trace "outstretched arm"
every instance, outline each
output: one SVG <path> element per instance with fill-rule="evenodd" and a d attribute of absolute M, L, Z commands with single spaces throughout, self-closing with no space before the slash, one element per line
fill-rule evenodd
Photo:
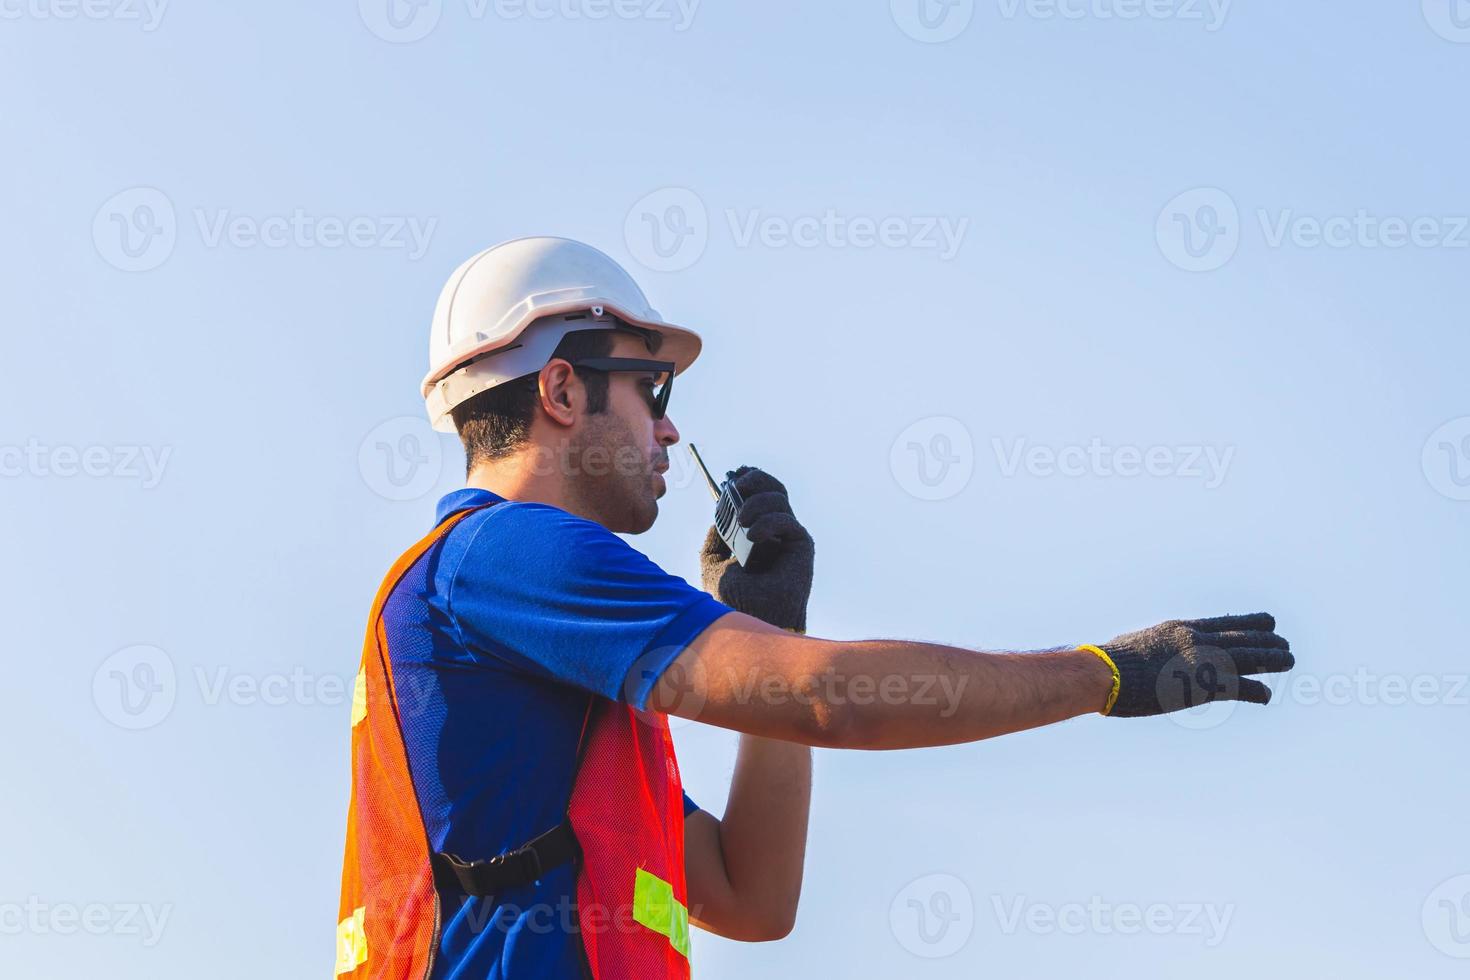
<path fill-rule="evenodd" d="M 738 518 L 753 540 L 779 542 L 765 568 L 741 567 L 711 530 L 701 557 L 706 588 L 735 610 L 712 623 L 660 676 L 647 707 L 745 733 L 724 821 L 696 813 L 686 828 L 687 863 L 696 920 L 711 930 L 734 938 L 775 939 L 789 932 L 800 887 L 810 783 L 810 756 L 802 746 L 890 749 L 956 744 L 1020 731 L 1095 712 L 1121 717 L 1153 715 L 1223 699 L 1268 703 L 1271 691 L 1248 675 L 1289 670 L 1295 662 L 1269 614 L 1169 622 L 1097 645 L 1029 653 L 989 653 L 929 643 L 896 640 L 834 641 L 802 636 L 815 552 L 810 537 L 793 515 L 782 484 L 760 471 L 744 468 L 731 475 L 746 499 Z"/>
<path fill-rule="evenodd" d="M 1274 633 L 1274 620 L 1267 614 L 1172 622 L 1117 638 L 1096 648 L 1024 653 L 988 653 L 926 643 L 892 640 L 846 642 L 794 636 L 737 612 L 718 619 L 669 667 L 656 686 L 651 707 L 734 730 L 829 748 L 893 749 L 962 743 L 1033 728 L 1093 712 L 1125 717 L 1158 714 L 1221 699 L 1266 703 L 1271 695 L 1265 685 L 1245 675 L 1289 670 L 1295 663 L 1285 640 Z"/>
<path fill-rule="evenodd" d="M 1104 709 L 1112 686 L 1112 674 L 1106 663 L 1092 652 L 1070 650 L 1035 653 L 984 653 L 940 645 L 892 640 L 844 642 L 794 636 L 735 612 L 714 622 L 661 677 L 650 707 L 742 732 L 832 748 L 895 749 L 962 743 L 1033 728 Z"/>

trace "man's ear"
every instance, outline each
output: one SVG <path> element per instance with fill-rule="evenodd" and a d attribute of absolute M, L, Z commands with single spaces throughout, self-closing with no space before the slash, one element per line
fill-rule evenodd
<path fill-rule="evenodd" d="M 565 360 L 553 359 L 538 374 L 538 386 L 541 408 L 554 423 L 570 428 L 584 407 L 585 390 L 570 364 Z"/>

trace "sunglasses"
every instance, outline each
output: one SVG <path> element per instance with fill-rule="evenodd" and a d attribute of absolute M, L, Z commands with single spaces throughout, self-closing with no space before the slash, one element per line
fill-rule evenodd
<path fill-rule="evenodd" d="M 569 361 L 574 367 L 604 373 L 652 372 L 656 375 L 649 384 L 639 383 L 638 388 L 647 402 L 655 420 L 662 420 L 665 416 L 671 393 L 675 362 L 633 358 L 613 357 L 587 358 Z"/>

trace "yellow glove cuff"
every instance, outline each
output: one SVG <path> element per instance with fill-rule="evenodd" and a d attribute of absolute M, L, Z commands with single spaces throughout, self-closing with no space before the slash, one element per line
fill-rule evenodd
<path fill-rule="evenodd" d="M 1107 715 L 1113 710 L 1121 689 L 1121 676 L 1118 668 L 1112 658 L 1103 650 L 1095 645 L 1083 644 L 1076 649 L 1084 650 L 1095 654 L 1107 664 L 1112 674 L 1112 687 L 1104 708 L 1101 713 Z"/>

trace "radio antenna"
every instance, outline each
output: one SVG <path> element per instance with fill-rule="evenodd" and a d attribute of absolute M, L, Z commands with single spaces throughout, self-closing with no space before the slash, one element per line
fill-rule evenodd
<path fill-rule="evenodd" d="M 705 479 L 714 499 L 718 500 L 720 497 L 720 490 L 704 463 L 696 447 L 690 442 L 689 447 L 690 453 L 698 465 Z"/>

